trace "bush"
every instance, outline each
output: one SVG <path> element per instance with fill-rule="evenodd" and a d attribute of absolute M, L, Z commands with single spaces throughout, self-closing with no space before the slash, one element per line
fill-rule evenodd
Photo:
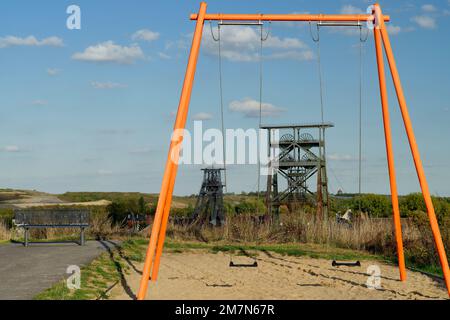
<path fill-rule="evenodd" d="M 399 203 L 401 213 L 405 216 L 415 216 L 418 212 L 422 212 L 426 213 L 427 209 L 424 201 L 422 193 L 413 193 L 406 196 L 400 198 Z M 450 205 L 448 199 L 437 197 L 432 197 L 433 205 L 437 216 L 440 220 L 446 217 L 450 216 Z"/>
<path fill-rule="evenodd" d="M 0 209 L 0 221 L 2 221 L 6 226 L 10 226 L 12 225 L 12 221 L 14 217 L 14 213 L 13 209 Z"/>
<path fill-rule="evenodd" d="M 358 212 L 360 208 L 362 212 L 369 214 L 370 217 L 387 217 L 391 215 L 392 209 L 391 203 L 390 199 L 386 196 L 382 195 L 370 194 L 366 194 L 353 198 L 351 202 L 351 208 L 353 212 Z"/>
<path fill-rule="evenodd" d="M 265 206 L 262 200 L 260 198 L 259 202 L 257 199 L 249 199 L 243 201 L 239 203 L 234 206 L 234 213 L 239 214 L 249 214 L 264 213 L 265 211 Z"/>

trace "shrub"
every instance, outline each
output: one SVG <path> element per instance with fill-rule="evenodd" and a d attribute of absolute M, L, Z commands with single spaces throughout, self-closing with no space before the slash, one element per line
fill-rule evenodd
<path fill-rule="evenodd" d="M 392 209 L 390 199 L 386 196 L 382 195 L 370 194 L 366 194 L 354 198 L 351 202 L 351 208 L 354 212 L 358 212 L 360 208 L 362 212 L 369 214 L 370 217 L 387 217 L 391 215 Z"/>

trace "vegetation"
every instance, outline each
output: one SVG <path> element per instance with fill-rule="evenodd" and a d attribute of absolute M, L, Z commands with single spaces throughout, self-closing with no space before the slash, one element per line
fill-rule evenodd
<path fill-rule="evenodd" d="M 10 229 L 4 221 L 0 220 L 0 243 L 3 242 L 8 241 L 10 238 L 11 240 L 11 233 Z"/>
<path fill-rule="evenodd" d="M 141 197 L 143 197 L 147 203 L 157 198 L 157 195 L 146 194 L 142 193 L 132 192 L 68 192 L 58 196 L 58 198 L 64 201 L 71 202 L 83 202 L 103 200 L 116 201 L 120 202 L 129 200 L 131 201 L 138 202 Z"/>
<path fill-rule="evenodd" d="M 351 250 L 364 251 L 371 255 L 382 256 L 391 261 L 396 261 L 396 250 L 391 219 L 392 213 L 390 196 L 386 195 L 365 194 L 360 196 L 354 195 L 342 195 L 330 198 L 330 216 L 327 222 L 316 219 L 316 210 L 312 205 L 289 213 L 286 207 L 281 208 L 281 225 L 255 222 L 255 215 L 264 213 L 263 192 L 258 199 L 257 194 L 225 194 L 224 203 L 229 222 L 224 228 L 192 227 L 169 224 L 168 241 L 196 243 L 210 247 L 215 246 L 231 250 L 233 246 L 257 248 L 261 246 L 271 246 L 272 251 L 278 252 L 273 246 L 286 246 L 293 243 L 301 244 L 300 248 L 310 245 L 322 245 L 328 248 L 340 248 Z M 103 199 L 112 201 L 111 205 L 104 207 L 92 207 L 91 224 L 87 235 L 88 239 L 113 239 L 129 237 L 129 231 L 123 227 L 123 222 L 128 214 L 153 215 L 158 199 L 157 195 L 138 193 L 89 193 L 79 192 L 60 195 L 61 199 L 72 202 L 95 201 Z M 408 265 L 437 273 L 440 268 L 426 212 L 426 208 L 421 194 L 414 193 L 399 198 L 400 209 L 403 220 L 403 231 L 405 251 Z M 432 197 L 441 228 L 443 239 L 447 249 L 450 249 L 450 198 Z M 187 197 L 174 197 L 171 216 L 190 216 L 193 212 L 196 199 L 194 195 Z M 50 229 L 33 231 L 32 237 L 43 240 L 48 239 L 63 239 L 78 238 L 78 230 Z M 0 241 L 11 239 L 11 223 L 14 212 L 10 209 L 0 209 Z M 356 220 L 352 225 L 338 224 L 334 216 L 338 213 L 343 213 L 348 209 L 352 209 Z M 8 190 L 9 195 L 15 190 Z"/>

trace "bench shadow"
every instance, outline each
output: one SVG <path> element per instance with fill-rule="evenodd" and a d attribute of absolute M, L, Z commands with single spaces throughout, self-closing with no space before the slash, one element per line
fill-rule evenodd
<path fill-rule="evenodd" d="M 108 253 L 111 261 L 113 262 L 116 269 L 119 273 L 120 277 L 120 282 L 126 293 L 132 300 L 137 300 L 137 296 L 134 294 L 127 281 L 122 267 L 119 262 L 114 257 L 114 255 L 111 246 L 107 244 L 112 242 L 107 240 L 107 243 L 99 239 L 98 241 L 105 249 Z M 114 244 L 114 247 L 118 245 Z"/>

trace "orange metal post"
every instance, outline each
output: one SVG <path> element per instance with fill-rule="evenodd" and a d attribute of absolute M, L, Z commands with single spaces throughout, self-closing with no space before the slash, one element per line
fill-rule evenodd
<path fill-rule="evenodd" d="M 157 243 L 158 238 L 160 238 L 161 227 L 164 221 L 164 212 L 170 205 L 176 175 L 177 165 L 179 155 L 176 151 L 173 158 L 172 156 L 176 147 L 180 144 L 183 136 L 178 136 L 177 140 L 171 142 L 160 194 L 156 211 L 149 244 L 146 257 L 138 295 L 139 300 L 145 299 L 147 291 L 150 273 Z M 177 115 L 175 122 L 174 131 L 184 129 L 188 111 L 191 94 L 202 37 L 204 21 L 204 17 L 206 13 L 207 5 L 204 1 L 200 6 L 199 14 L 193 38 L 192 45 L 181 95 Z"/>
<path fill-rule="evenodd" d="M 379 81 L 383 120 L 384 125 L 385 139 L 387 158 L 389 174 L 394 223 L 396 239 L 398 260 L 400 276 L 401 281 L 406 281 L 406 273 L 402 235 L 402 230 L 400 216 L 398 197 L 397 189 L 395 168 L 390 121 L 386 83 L 383 55 L 380 30 L 376 27 L 374 30 L 374 34 Z"/>
<path fill-rule="evenodd" d="M 160 262 L 163 249 L 164 245 L 167 228 L 169 217 L 170 209 L 175 181 L 176 177 L 176 172 L 171 178 L 171 183 L 172 187 L 169 191 L 168 197 L 166 201 L 166 206 L 164 209 L 162 221 L 160 231 L 154 262 L 151 275 L 151 281 L 156 282 L 158 277 Z"/>
<path fill-rule="evenodd" d="M 439 257 L 447 289 L 450 297 L 450 273 L 449 266 L 436 215 L 434 209 L 427 182 L 415 137 L 400 79 L 393 53 L 388 34 L 385 27 L 384 22 L 380 19 L 380 29 L 383 42 L 397 96 L 404 124 L 408 139 L 414 162 L 425 203 L 436 247 Z"/>
<path fill-rule="evenodd" d="M 163 216 L 161 224 L 155 256 L 151 276 L 151 281 L 156 282 L 158 278 L 161 257 L 164 245 L 169 217 L 174 188 L 177 172 L 176 168 L 173 172 L 169 185 L 170 187 L 163 212 Z M 188 113 L 186 112 L 183 116 L 182 122 L 185 123 L 187 119 Z M 193 84 L 195 72 L 190 74 L 191 78 L 189 81 Z M 192 90 L 188 94 L 188 101 L 190 101 Z M 174 162 L 174 166 L 177 167 L 178 161 Z M 196 62 L 197 61 L 199 52 L 197 52 Z M 177 157 L 180 154 L 176 154 Z"/>
<path fill-rule="evenodd" d="M 176 169 L 171 176 L 170 184 L 169 182 L 170 187 L 163 212 L 163 216 L 157 245 L 151 276 L 151 281 L 156 282 L 158 277 L 160 262 L 165 240 L 171 205 L 173 193 L 177 172 Z M 187 113 L 185 113 L 183 122 L 185 122 L 187 117 Z M 177 166 L 176 162 L 174 166 Z"/>

